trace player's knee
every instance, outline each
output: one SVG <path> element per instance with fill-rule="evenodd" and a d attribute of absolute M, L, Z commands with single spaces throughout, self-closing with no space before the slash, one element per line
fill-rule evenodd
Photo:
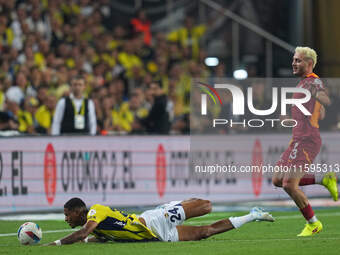
<path fill-rule="evenodd" d="M 204 209 L 204 213 L 206 214 L 211 212 L 212 210 L 212 205 L 210 201 L 208 200 L 202 200 L 203 207 Z"/>
<path fill-rule="evenodd" d="M 282 187 L 282 179 L 275 177 L 273 177 L 272 180 L 273 185 L 277 187 Z"/>
<path fill-rule="evenodd" d="M 289 194 L 295 192 L 293 191 L 297 190 L 298 187 L 293 183 L 289 182 L 285 182 L 281 184 L 283 185 L 282 186 L 285 191 Z"/>

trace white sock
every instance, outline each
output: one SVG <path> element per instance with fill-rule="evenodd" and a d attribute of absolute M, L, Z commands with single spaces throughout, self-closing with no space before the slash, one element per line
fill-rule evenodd
<path fill-rule="evenodd" d="M 235 227 L 233 228 L 238 228 L 242 226 L 242 225 L 246 223 L 251 222 L 254 220 L 253 216 L 250 214 L 248 214 L 243 216 L 237 217 L 230 217 L 229 219 L 232 224 Z"/>
<path fill-rule="evenodd" d="M 317 218 L 315 215 L 310 219 L 307 221 L 310 223 L 314 223 L 319 220 Z"/>

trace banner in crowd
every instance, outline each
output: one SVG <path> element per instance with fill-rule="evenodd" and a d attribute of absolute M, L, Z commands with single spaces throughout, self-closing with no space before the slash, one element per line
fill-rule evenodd
<path fill-rule="evenodd" d="M 72 197 L 81 197 L 88 205 L 99 203 L 115 206 L 140 206 L 161 204 L 171 200 L 181 200 L 193 197 L 209 199 L 214 202 L 233 202 L 285 198 L 285 192 L 272 186 L 270 174 L 264 172 L 258 173 L 240 174 L 232 171 L 226 172 L 217 167 L 212 171 L 191 164 L 190 157 L 190 136 L 164 136 L 80 137 L 66 136 L 64 137 L 29 137 L 1 138 L 0 145 L 0 213 L 61 210 L 65 202 Z M 287 147 L 290 138 L 286 133 L 276 135 L 231 135 L 222 144 L 217 137 L 203 137 L 211 141 L 216 140 L 214 148 L 207 146 L 206 151 L 194 152 L 200 156 L 203 162 L 213 161 L 227 166 L 243 165 L 275 164 L 283 150 Z M 315 163 L 334 165 L 338 163 L 339 133 L 323 134 L 323 147 Z M 324 196 L 328 193 L 321 185 L 303 187 L 309 196 Z"/>

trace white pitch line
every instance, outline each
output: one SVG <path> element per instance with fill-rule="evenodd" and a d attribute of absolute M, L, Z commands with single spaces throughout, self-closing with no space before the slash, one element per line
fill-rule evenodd
<path fill-rule="evenodd" d="M 75 231 L 77 230 L 69 229 L 65 229 L 61 230 L 53 230 L 43 231 L 43 234 L 55 233 L 66 232 L 70 232 Z M 0 234 L 0 237 L 15 236 L 18 234 L 16 233 L 8 233 L 4 234 Z"/>
<path fill-rule="evenodd" d="M 228 241 L 235 242 L 260 242 L 279 241 L 302 241 L 311 240 L 315 240 L 314 237 L 308 237 L 300 238 L 296 237 L 298 238 L 282 238 L 256 239 L 232 239 L 214 240 L 210 240 L 208 241 L 217 242 L 224 242 Z M 317 240 L 340 240 L 340 237 L 317 237 Z"/>
<path fill-rule="evenodd" d="M 335 212 L 331 213 L 316 213 L 316 216 L 329 217 L 340 216 L 340 212 Z M 279 216 L 275 218 L 277 219 L 291 219 L 304 217 L 300 214 L 297 215 L 283 216 Z"/>

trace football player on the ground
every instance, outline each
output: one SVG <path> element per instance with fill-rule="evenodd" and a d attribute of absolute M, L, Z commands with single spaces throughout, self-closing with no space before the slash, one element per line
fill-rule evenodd
<path fill-rule="evenodd" d="M 183 222 L 188 219 L 204 215 L 210 213 L 212 209 L 210 201 L 199 199 L 192 199 L 181 201 L 174 201 L 160 206 L 155 209 L 146 211 L 138 216 L 134 214 L 128 214 L 109 207 L 98 204 L 93 205 L 88 211 L 85 204 L 80 198 L 73 198 L 64 204 L 65 221 L 73 228 L 82 225 L 81 229 L 61 239 L 44 245 L 61 245 L 70 244 L 81 241 L 86 242 L 127 241 L 165 241 L 170 242 L 199 240 L 240 227 L 246 223 L 254 221 L 268 221 L 273 222 L 274 218 L 268 213 L 256 207 L 251 210 L 249 214 L 239 217 L 232 217 L 218 221 L 212 224 L 203 226 L 182 226 Z M 90 233 L 94 237 L 89 238 Z"/>

